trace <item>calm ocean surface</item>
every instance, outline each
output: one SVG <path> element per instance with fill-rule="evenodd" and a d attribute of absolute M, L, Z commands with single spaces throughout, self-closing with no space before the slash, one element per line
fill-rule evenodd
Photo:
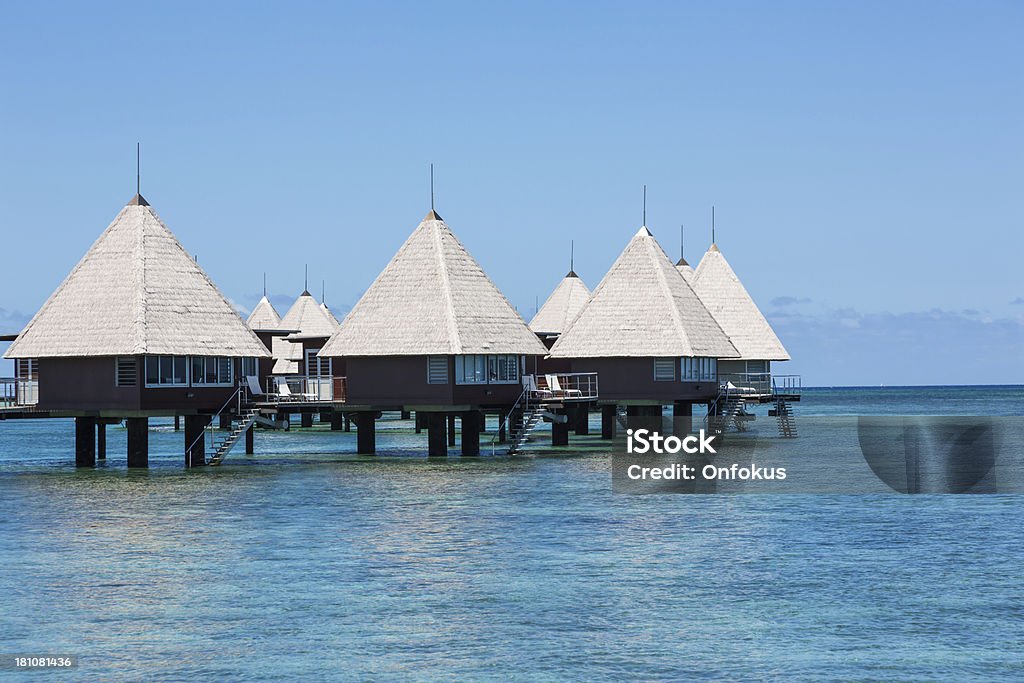
<path fill-rule="evenodd" d="M 317 429 L 256 434 L 256 456 L 246 458 L 239 447 L 222 468 L 183 470 L 183 436 L 165 423 L 153 426 L 149 471 L 125 471 L 123 429 L 108 428 L 108 461 L 94 470 L 75 471 L 71 421 L 0 422 L 0 653 L 79 655 L 80 668 L 55 674 L 0 673 L 11 680 L 166 681 L 413 679 L 479 680 L 646 679 L 983 679 L 1024 677 L 1024 496 L 776 495 L 612 495 L 607 448 L 591 437 L 570 449 L 537 448 L 535 457 L 426 461 L 424 435 L 413 435 L 410 422 L 382 421 L 376 458 L 355 457 L 355 435 Z M 877 414 L 1024 415 L 1024 387 L 935 388 L 807 390 L 796 417 Z M 805 434 L 790 443 L 815 458 L 827 457 L 828 434 Z"/>

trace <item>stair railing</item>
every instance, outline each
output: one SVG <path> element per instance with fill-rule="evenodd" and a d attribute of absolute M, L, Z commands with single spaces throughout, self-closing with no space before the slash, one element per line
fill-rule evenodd
<path fill-rule="evenodd" d="M 495 445 L 503 427 L 507 438 L 513 438 L 511 431 L 510 424 L 511 418 L 520 404 L 523 404 L 523 409 L 524 419 L 529 406 L 529 395 L 531 390 L 528 385 L 524 385 L 523 391 L 506 414 L 504 420 L 499 422 L 498 429 L 492 437 L 491 442 L 491 454 L 495 455 Z"/>
<path fill-rule="evenodd" d="M 232 402 L 237 400 L 238 410 L 240 413 L 241 403 L 241 395 L 245 386 L 240 384 L 215 414 L 212 415 L 208 424 L 204 426 L 203 431 L 186 449 L 187 456 L 198 443 L 206 438 L 209 433 L 210 437 L 210 446 L 213 447 L 213 442 L 212 431 L 215 420 L 230 406 Z"/>

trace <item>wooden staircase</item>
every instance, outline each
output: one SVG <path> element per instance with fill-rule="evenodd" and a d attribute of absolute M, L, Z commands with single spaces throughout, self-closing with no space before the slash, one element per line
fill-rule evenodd
<path fill-rule="evenodd" d="M 777 420 L 779 435 L 784 438 L 796 438 L 798 434 L 791 404 L 787 399 L 780 398 L 776 400 L 775 415 Z"/>
<path fill-rule="evenodd" d="M 238 441 L 244 435 L 246 431 L 252 428 L 258 416 L 259 412 L 258 408 L 245 408 L 240 415 L 238 421 L 224 439 L 214 442 L 214 453 L 207 461 L 207 465 L 219 465 Z"/>
<path fill-rule="evenodd" d="M 510 424 L 510 445 L 507 452 L 510 455 L 515 455 L 521 452 L 529 440 L 532 433 L 543 420 L 544 415 L 544 411 L 538 407 L 534 407 L 527 410 L 524 409 L 522 422 L 517 428 Z"/>

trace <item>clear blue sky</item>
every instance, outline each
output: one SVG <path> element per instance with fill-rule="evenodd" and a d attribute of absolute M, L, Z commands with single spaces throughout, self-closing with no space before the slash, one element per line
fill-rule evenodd
<path fill-rule="evenodd" d="M 526 318 L 567 270 L 569 239 L 576 240 L 576 269 L 593 288 L 639 225 L 641 184 L 648 183 L 648 226 L 675 258 L 680 224 L 687 225 L 687 255 L 694 264 L 709 244 L 710 205 L 718 206 L 718 242 L 795 357 L 788 370 L 803 373 L 807 384 L 1024 383 L 1024 207 L 1024 49 L 1024 3 L 966 2 L 486 3 L 330 4 L 277 3 L 5 3 L 0 28 L 0 220 L 4 258 L 0 326 L 14 332 L 37 309 L 135 190 L 135 141 L 143 142 L 143 193 L 228 296 L 245 308 L 256 303 L 266 269 L 272 294 L 288 301 L 300 292 L 306 262 L 313 291 L 326 279 L 328 304 L 340 311 L 354 303 L 429 207 L 427 163 L 436 165 L 438 211 Z"/>

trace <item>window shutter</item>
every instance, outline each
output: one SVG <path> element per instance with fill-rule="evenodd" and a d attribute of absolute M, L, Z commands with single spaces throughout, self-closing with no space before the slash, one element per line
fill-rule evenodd
<path fill-rule="evenodd" d="M 132 387 L 137 386 L 137 359 L 133 356 L 121 356 L 116 358 L 116 366 L 115 381 L 117 387 Z"/>
<path fill-rule="evenodd" d="M 428 384 L 448 384 L 448 356 L 428 356 L 428 373 L 427 380 Z"/>
<path fill-rule="evenodd" d="M 675 381 L 675 358 L 654 358 L 654 381 Z"/>

